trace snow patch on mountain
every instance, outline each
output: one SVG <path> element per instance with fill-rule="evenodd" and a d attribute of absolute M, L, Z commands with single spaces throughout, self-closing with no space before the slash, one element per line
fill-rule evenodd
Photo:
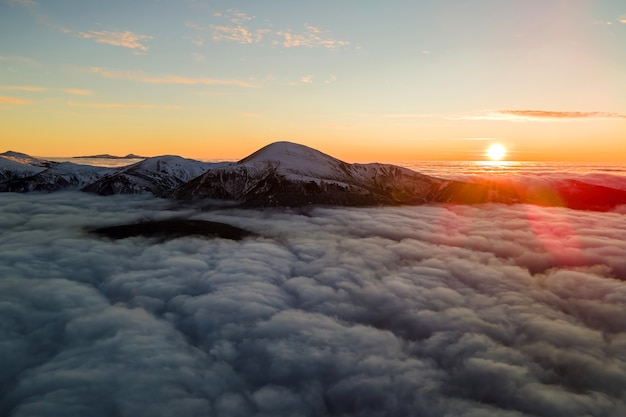
<path fill-rule="evenodd" d="M 267 207 L 272 206 L 339 205 L 344 206 L 439 204 L 521 203 L 546 206 L 566 207 L 583 210 L 613 210 L 621 205 L 626 205 L 626 190 L 617 187 L 613 188 L 565 178 L 520 178 L 502 177 L 473 178 L 467 181 L 437 178 L 395 165 L 375 163 L 365 164 L 350 164 L 306 146 L 288 142 L 275 142 L 237 162 L 209 163 L 168 155 L 151 158 L 118 168 L 51 162 L 15 152 L 0 153 L 0 191 L 26 192 L 77 189 L 102 195 L 121 194 L 149 194 L 166 198 L 173 197 L 190 201 L 207 199 L 232 201 L 243 206 Z"/>
<path fill-rule="evenodd" d="M 8 151 L 0 154 L 0 183 L 3 183 L 17 179 L 29 177 L 37 174 L 56 164 L 55 162 L 48 161 L 36 158 L 26 154 L 12 151 Z"/>
<path fill-rule="evenodd" d="M 1 185 L 0 189 L 4 191 L 19 192 L 44 191 L 49 192 L 63 190 L 77 190 L 98 179 L 110 171 L 111 169 L 107 168 L 63 162 L 30 176 L 19 178 L 15 178 Z"/>
<path fill-rule="evenodd" d="M 291 142 L 282 141 L 270 144 L 249 156 L 238 162 L 237 165 L 247 167 L 251 172 L 264 170 L 271 168 L 288 180 L 296 181 L 330 182 L 338 185 L 347 186 L 355 182 L 364 182 L 373 181 L 382 175 L 386 176 L 402 174 L 407 175 L 417 175 L 427 179 L 427 177 L 408 169 L 386 164 L 375 163 L 367 164 L 351 164 L 340 160 L 309 147 Z"/>
<path fill-rule="evenodd" d="M 42 167 L 34 166 L 13 160 L 8 158 L 0 157 L 0 182 L 3 182 L 18 178 L 22 178 L 34 175 L 45 170 L 46 169 Z"/>
<path fill-rule="evenodd" d="M 250 205 L 270 206 L 275 205 L 293 206 L 311 204 L 366 205 L 377 204 L 394 204 L 424 202 L 423 196 L 434 185 L 442 181 L 398 166 L 382 164 L 350 164 L 303 145 L 287 142 L 276 142 L 265 147 L 236 163 L 222 168 L 210 170 L 179 188 L 177 196 L 183 199 L 206 198 L 231 199 Z"/>
<path fill-rule="evenodd" d="M 171 155 L 165 155 L 147 159 L 128 166 L 117 169 L 85 187 L 84 191 L 105 195 L 118 194 L 141 194 L 148 193 L 162 197 L 169 197 L 172 191 L 184 183 L 198 176 L 216 164 L 193 160 Z"/>
<path fill-rule="evenodd" d="M 0 155 L 1 158 L 21 164 L 36 167 L 48 168 L 56 164 L 56 162 L 49 161 L 33 157 L 29 155 L 22 153 L 12 151 L 8 151 L 1 154 Z"/>

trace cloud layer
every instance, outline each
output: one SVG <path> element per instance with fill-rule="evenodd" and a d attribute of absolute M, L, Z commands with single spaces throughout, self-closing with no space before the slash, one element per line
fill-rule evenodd
<path fill-rule="evenodd" d="M 424 207 L 369 209 L 314 209 L 302 212 L 221 210 L 201 212 L 175 210 L 166 201 L 141 197 L 98 197 L 82 194 L 18 195 L 0 194 L 0 347 L 0 414 L 12 416 L 43 415 L 110 415 L 323 416 L 327 415 L 504 416 L 617 416 L 626 413 L 626 228 L 624 214 L 579 212 L 530 206 Z M 163 242 L 140 238 L 112 241 L 93 238 L 87 228 L 178 216 L 224 222 L 254 231 L 263 236 L 239 241 L 184 238 Z"/>

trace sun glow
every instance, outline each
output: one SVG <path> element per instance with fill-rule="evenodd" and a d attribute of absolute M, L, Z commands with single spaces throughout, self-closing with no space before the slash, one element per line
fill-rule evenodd
<path fill-rule="evenodd" d="M 498 161 L 503 159 L 506 155 L 506 149 L 503 145 L 497 144 L 493 144 L 488 148 L 486 152 L 486 156 L 490 159 L 494 161 Z"/>

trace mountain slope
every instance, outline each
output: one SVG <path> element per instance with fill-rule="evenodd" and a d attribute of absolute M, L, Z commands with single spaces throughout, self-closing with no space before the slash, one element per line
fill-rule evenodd
<path fill-rule="evenodd" d="M 13 161 L 21 164 L 28 165 L 35 167 L 48 168 L 57 164 L 57 162 L 49 161 L 33 157 L 29 155 L 22 153 L 12 151 L 8 151 L 0 154 L 0 158 Z"/>
<path fill-rule="evenodd" d="M 136 194 L 149 193 L 161 197 L 169 197 L 174 189 L 209 169 L 214 164 L 184 158 L 177 156 L 166 155 L 164 156 L 153 157 L 125 167 L 117 169 L 84 187 L 83 191 L 104 195 L 121 194 Z"/>
<path fill-rule="evenodd" d="M 255 207 L 321 205 L 358 206 L 438 203 L 442 204 L 517 203 L 600 211 L 610 210 L 620 205 L 626 205 L 626 190 L 562 178 L 520 179 L 516 177 L 486 177 L 473 179 L 469 182 L 441 179 L 389 164 L 350 164 L 306 146 L 288 142 L 275 142 L 235 163 L 208 163 L 169 155 L 150 158 L 121 168 L 106 168 L 70 163 L 54 163 L 11 151 L 0 155 L 0 191 L 54 191 L 66 189 L 77 189 L 102 195 L 148 193 L 156 196 L 191 201 L 214 199 L 233 201 L 242 206 Z"/>
<path fill-rule="evenodd" d="M 222 168 L 210 170 L 179 188 L 176 193 L 177 198 L 188 200 L 207 198 L 235 200 L 247 206 L 298 206 L 312 204 L 339 205 L 350 205 L 417 204 L 431 202 L 446 202 L 455 200 L 448 189 L 457 182 L 430 177 L 398 166 L 383 164 L 350 164 L 305 146 L 287 142 L 276 142 L 265 147 L 236 163 Z M 493 201 L 513 202 L 513 198 L 498 190 L 490 190 L 486 195 Z M 483 191 L 481 185 L 465 184 L 467 188 Z M 479 198 L 477 202 L 486 202 L 487 198 Z"/>
<path fill-rule="evenodd" d="M 35 158 L 25 154 L 11 151 L 0 154 L 0 183 L 20 178 L 28 177 L 37 174 L 56 163 Z"/>
<path fill-rule="evenodd" d="M 64 163 L 58 163 L 49 168 L 28 177 L 15 178 L 0 184 L 0 191 L 20 192 L 39 191 L 44 191 L 48 192 L 73 189 L 77 190 L 95 181 L 112 170 L 112 168 L 108 168 L 63 162 Z"/>

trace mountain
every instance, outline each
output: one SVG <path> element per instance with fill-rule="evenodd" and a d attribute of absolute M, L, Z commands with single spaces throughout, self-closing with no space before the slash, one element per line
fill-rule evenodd
<path fill-rule="evenodd" d="M 12 151 L 8 151 L 1 154 L 0 155 L 1 158 L 19 163 L 21 164 L 28 165 L 35 167 L 48 168 L 57 164 L 57 162 L 50 161 L 37 158 L 31 156 L 26 154 Z"/>
<path fill-rule="evenodd" d="M 434 202 L 459 202 L 470 201 L 474 203 L 493 201 L 513 203 L 517 201 L 516 196 L 509 193 L 506 189 L 490 188 L 477 184 L 450 181 L 424 175 L 408 169 L 388 164 L 350 164 L 305 146 L 287 142 L 275 142 L 236 163 L 209 171 L 181 186 L 176 192 L 176 197 L 185 200 L 193 200 L 206 198 L 234 200 L 246 206 L 298 206 L 314 204 L 352 206 L 379 205 L 418 204 Z"/>
<path fill-rule="evenodd" d="M 206 199 L 228 200 L 244 207 L 255 207 L 323 205 L 352 206 L 438 204 L 473 204 L 493 202 L 510 204 L 521 203 L 546 206 L 566 207 L 575 209 L 604 211 L 626 204 L 626 190 L 564 178 L 521 179 L 507 176 L 482 178 L 477 177 L 471 182 L 441 179 L 389 164 L 350 164 L 306 146 L 288 142 L 277 142 L 268 145 L 238 162 L 208 163 L 170 155 L 148 158 L 137 163 L 119 168 L 106 168 L 70 163 L 56 163 L 13 152 L 0 153 L 0 191 L 28 192 L 73 189 L 104 195 L 149 193 L 159 197 L 174 198 L 192 203 Z"/>
<path fill-rule="evenodd" d="M 166 155 L 164 156 L 152 157 L 128 166 L 116 169 L 84 187 L 83 191 L 104 195 L 121 194 L 138 194 L 149 193 L 161 197 L 169 197 L 175 189 L 193 178 L 198 176 L 213 166 L 214 164 L 184 158 L 177 156 Z"/>
<path fill-rule="evenodd" d="M 54 162 L 38 159 L 25 154 L 11 151 L 8 151 L 0 154 L 0 183 L 12 180 L 31 176 L 43 171 L 47 168 L 54 165 Z"/>
<path fill-rule="evenodd" d="M 112 168 L 108 168 L 63 162 L 56 164 L 49 168 L 28 177 L 16 178 L 0 184 L 0 191 L 20 192 L 39 191 L 49 192 L 63 190 L 78 190 L 87 185 L 95 181 L 112 170 Z"/>
<path fill-rule="evenodd" d="M 3 171 L 2 167 L 6 168 L 4 176 L 0 177 L 0 191 L 18 192 L 41 191 L 49 192 L 61 190 L 81 190 L 103 195 L 120 194 L 133 194 L 148 193 L 162 197 L 169 197 L 175 188 L 206 171 L 212 164 L 183 158 L 176 156 L 163 156 L 151 158 L 126 166 L 119 168 L 102 167 L 78 164 L 70 162 L 57 163 L 37 159 L 24 154 L 11 152 L 11 159 L 0 159 L 0 175 Z"/>
<path fill-rule="evenodd" d="M 136 155 L 131 153 L 125 156 L 118 156 L 107 154 L 101 154 L 85 156 L 75 156 L 71 158 L 75 159 L 146 159 L 147 157 Z"/>

